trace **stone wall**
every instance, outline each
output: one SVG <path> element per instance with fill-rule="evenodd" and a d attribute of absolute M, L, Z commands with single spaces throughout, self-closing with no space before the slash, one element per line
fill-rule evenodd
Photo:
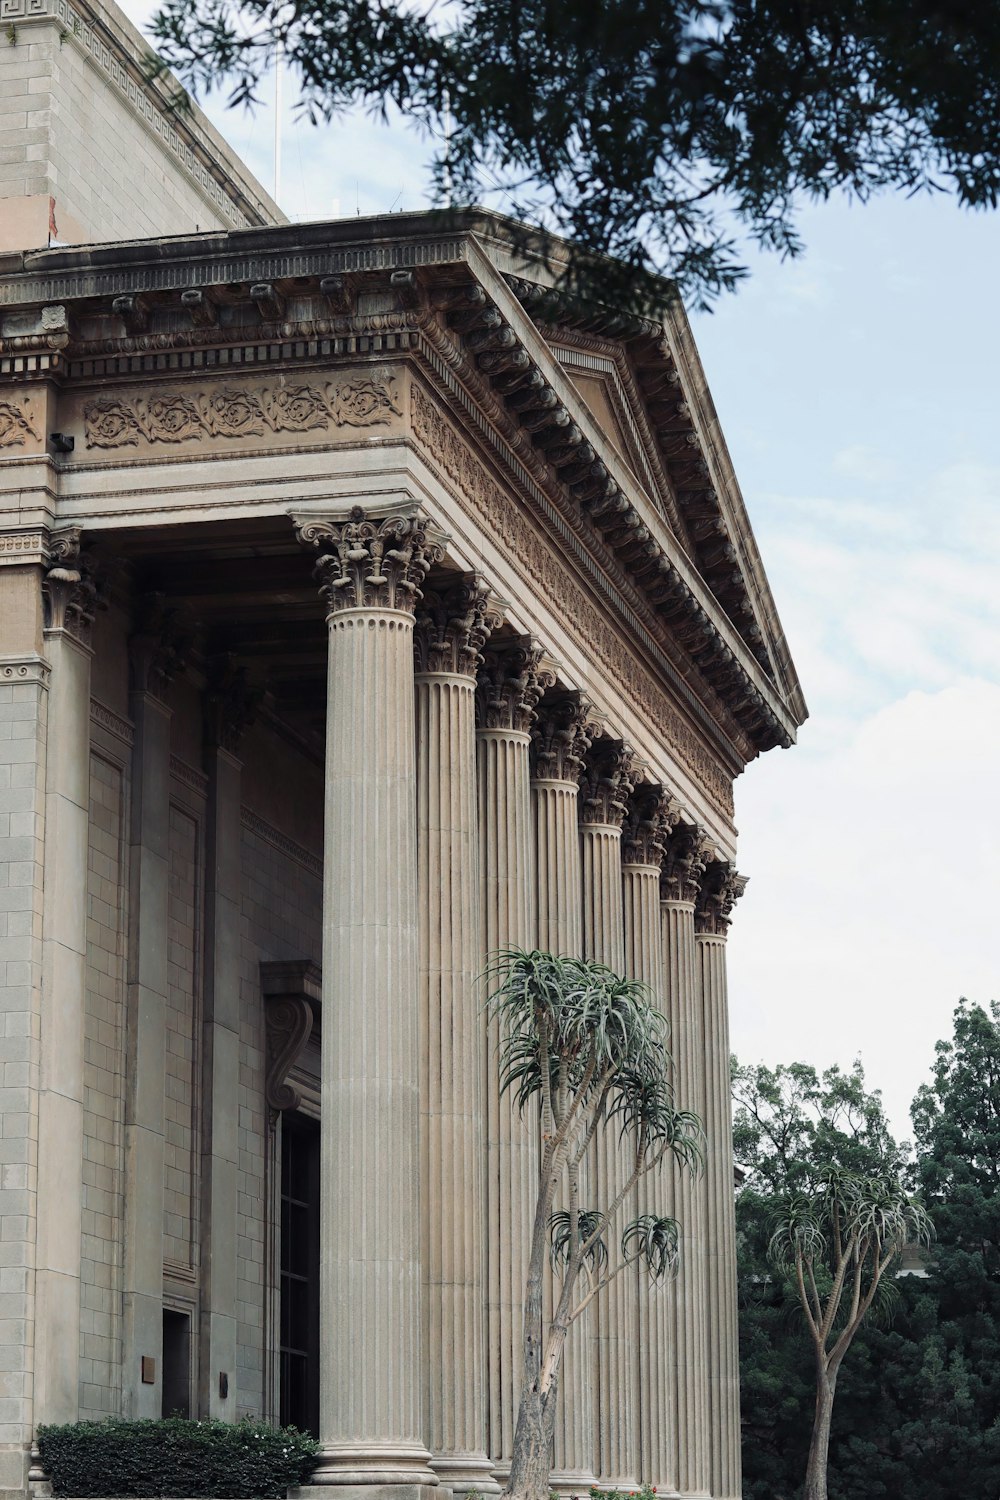
<path fill-rule="evenodd" d="M 15 199 L 0 212 L 0 252 L 48 244 L 49 235 L 66 243 L 109 241 L 280 222 L 283 216 L 199 110 L 173 112 L 169 100 L 173 82 L 152 82 L 147 75 L 151 49 L 115 5 L 94 0 L 5 0 L 3 45 L 0 49 L 0 199 Z"/>

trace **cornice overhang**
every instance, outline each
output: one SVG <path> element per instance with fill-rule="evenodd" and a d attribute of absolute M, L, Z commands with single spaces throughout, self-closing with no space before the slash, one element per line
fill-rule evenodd
<path fill-rule="evenodd" d="M 685 526 L 678 537 L 601 431 L 545 337 L 549 324 L 579 327 L 583 318 L 534 278 L 552 274 L 547 263 L 524 264 L 522 229 L 497 216 L 475 210 L 218 233 L 0 257 L 0 374 L 61 380 L 74 373 L 141 374 L 148 362 L 134 356 L 184 348 L 206 351 L 191 367 L 212 368 L 212 347 L 254 338 L 277 359 L 413 349 L 427 343 L 462 383 L 579 533 L 591 537 L 596 556 L 629 592 L 687 681 L 746 759 L 773 746 L 791 744 L 806 711 L 786 653 L 762 650 L 753 628 L 762 607 L 777 622 L 741 501 L 727 491 L 730 473 L 698 427 L 704 377 L 686 401 L 692 348 L 683 348 L 683 314 L 666 324 L 603 312 L 589 314 L 593 331 L 625 341 L 654 413 L 661 413 L 660 444 Z M 704 553 L 692 557 L 692 536 L 711 546 L 726 526 L 740 541 L 742 574 L 757 581 L 757 606 L 716 594 Z M 359 312 L 374 288 L 392 294 L 383 311 Z"/>

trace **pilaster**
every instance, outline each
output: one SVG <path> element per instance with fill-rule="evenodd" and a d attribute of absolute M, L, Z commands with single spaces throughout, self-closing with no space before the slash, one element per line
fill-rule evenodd
<path fill-rule="evenodd" d="M 704 1028 L 704 1087 L 706 1136 L 705 1221 L 709 1372 L 710 1493 L 719 1500 L 739 1500 L 741 1487 L 739 1364 L 737 1303 L 735 1209 L 733 1168 L 729 1036 L 725 948 L 732 907 L 748 883 L 728 861 L 716 860 L 708 863 L 701 883 L 695 913 L 699 982 Z"/>
<path fill-rule="evenodd" d="M 669 1345 L 677 1372 L 677 1485 L 684 1496 L 707 1496 L 710 1492 L 709 1433 L 709 1373 L 704 1216 L 705 1181 L 671 1163 L 671 1187 L 680 1230 L 678 1274 L 669 1291 Z M 698 828 L 684 824 L 676 826 L 667 842 L 660 889 L 664 994 L 671 1031 L 676 1106 L 705 1119 L 704 1063 L 705 1037 L 699 986 L 694 919 L 696 897 L 705 864 L 703 837 Z"/>
<path fill-rule="evenodd" d="M 471 575 L 424 594 L 416 618 L 417 861 L 418 869 L 421 1098 L 421 1158 L 425 1360 L 427 1372 L 425 1428 L 436 1474 L 456 1492 L 498 1491 L 487 1454 L 484 1351 L 483 1096 L 486 1039 L 477 1001 L 477 980 L 482 967 L 474 694 L 482 647 L 500 619 L 485 583 Z"/>
<path fill-rule="evenodd" d="M 201 1262 L 198 1378 L 198 1410 L 206 1418 L 236 1419 L 238 1166 L 239 1162 L 239 1006 L 241 926 L 241 763 L 238 757 L 240 741 L 253 716 L 257 695 L 248 683 L 245 672 L 230 655 L 210 661 L 204 708 L 205 738 L 204 760 L 208 778 L 206 835 L 205 944 L 202 1040 L 201 1187 Z"/>
<path fill-rule="evenodd" d="M 579 778 L 590 742 L 587 707 L 576 694 L 565 694 L 542 706 L 533 737 L 535 763 L 532 789 L 536 879 L 536 944 L 539 949 L 571 956 L 583 954 L 581 853 L 578 823 Z M 595 1483 L 594 1387 L 587 1315 L 572 1329 L 565 1348 L 555 1432 L 554 1465 L 550 1482 L 556 1492 L 575 1493 Z M 547 1271 L 546 1317 L 551 1306 L 552 1272 Z"/>
<path fill-rule="evenodd" d="M 297 525 L 299 540 L 321 551 L 316 571 L 328 609 L 329 641 L 324 886 L 320 1305 L 321 1311 L 320 1454 L 312 1485 L 418 1487 L 438 1484 L 425 1443 L 422 1386 L 419 1095 L 420 1090 L 415 747 L 413 638 L 414 612 L 431 561 L 441 553 L 416 515 L 373 521 L 358 506 L 346 522 L 310 521 Z"/>
<path fill-rule="evenodd" d="M 163 1222 L 165 1137 L 164 1062 L 166 1046 L 171 711 L 164 700 L 174 673 L 182 666 L 187 643 L 176 615 L 160 596 L 152 595 L 142 600 L 130 646 L 130 712 L 134 725 L 131 785 L 130 869 L 131 896 L 127 975 L 128 1032 L 126 1062 L 122 1414 L 131 1418 L 159 1417 L 162 1400 Z"/>
<path fill-rule="evenodd" d="M 12 552 L 16 565 L 0 556 L 0 807 L 0 929 L 5 960 L 0 980 L 0 1034 L 3 1038 L 3 1194 L 5 1338 L 0 1346 L 0 1377 L 5 1395 L 0 1430 L 0 1490 L 23 1491 L 26 1480 L 28 1444 L 31 1438 L 36 1320 L 35 1273 L 37 1246 L 38 1097 L 42 986 L 43 903 L 50 664 L 44 655 L 42 581 L 48 539 L 38 534 Z"/>
<path fill-rule="evenodd" d="M 38 1229 L 36 1279 L 35 1422 L 72 1422 L 78 1417 L 83 1193 L 84 1075 L 90 767 L 90 630 L 94 606 L 94 587 L 76 528 L 53 540 L 50 565 L 43 587 L 45 610 L 44 650 L 51 667 L 46 771 L 44 917 L 38 1135 Z"/>
<path fill-rule="evenodd" d="M 526 637 L 488 647 L 479 671 L 477 695 L 478 808 L 482 950 L 488 961 L 508 947 L 532 947 L 535 908 L 530 769 L 530 734 L 541 693 L 554 679 L 543 663 L 542 648 Z M 519 1401 L 523 1350 L 523 1301 L 538 1168 L 537 1116 L 531 1112 L 522 1118 L 509 1092 L 500 1094 L 498 1061 L 500 1034 L 497 1018 L 486 1015 L 481 1023 L 485 1033 L 483 1094 L 486 1108 L 487 1338 L 488 1451 L 498 1480 L 505 1481 L 509 1473 Z"/>

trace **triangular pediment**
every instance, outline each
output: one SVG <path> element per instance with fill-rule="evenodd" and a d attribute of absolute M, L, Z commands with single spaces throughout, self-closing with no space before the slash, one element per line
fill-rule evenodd
<path fill-rule="evenodd" d="M 686 320 L 678 310 L 668 336 L 609 337 L 590 328 L 540 325 L 548 345 L 585 405 L 593 422 L 670 530 L 765 673 L 788 698 L 799 690 L 736 479 L 719 430 L 714 408 Z"/>

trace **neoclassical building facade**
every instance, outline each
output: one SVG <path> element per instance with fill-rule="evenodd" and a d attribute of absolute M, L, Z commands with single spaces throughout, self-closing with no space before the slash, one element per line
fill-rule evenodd
<path fill-rule="evenodd" d="M 537 1147 L 536 1125 L 502 1096 L 478 978 L 488 954 L 511 944 L 589 956 L 646 982 L 671 1022 L 677 1100 L 706 1122 L 706 1171 L 643 1189 L 682 1223 L 681 1270 L 665 1290 L 623 1277 L 571 1335 L 552 1476 L 560 1492 L 655 1483 L 661 1495 L 736 1500 L 741 1491 L 725 941 L 738 895 L 732 783 L 758 753 L 791 744 L 806 712 L 694 346 L 679 306 L 658 323 L 571 301 L 556 290 L 559 246 L 536 256 L 504 218 L 473 210 L 298 226 L 275 223 L 0 255 L 0 936 L 4 959 L 0 1213 L 0 1490 L 43 1482 L 30 1453 L 38 1424 L 121 1414 L 260 1415 L 315 1430 L 322 1442 L 316 1485 L 498 1491 L 509 1463 L 518 1401 L 520 1314 Z M 610 1141 L 588 1163 L 598 1202 L 622 1170 Z"/>

